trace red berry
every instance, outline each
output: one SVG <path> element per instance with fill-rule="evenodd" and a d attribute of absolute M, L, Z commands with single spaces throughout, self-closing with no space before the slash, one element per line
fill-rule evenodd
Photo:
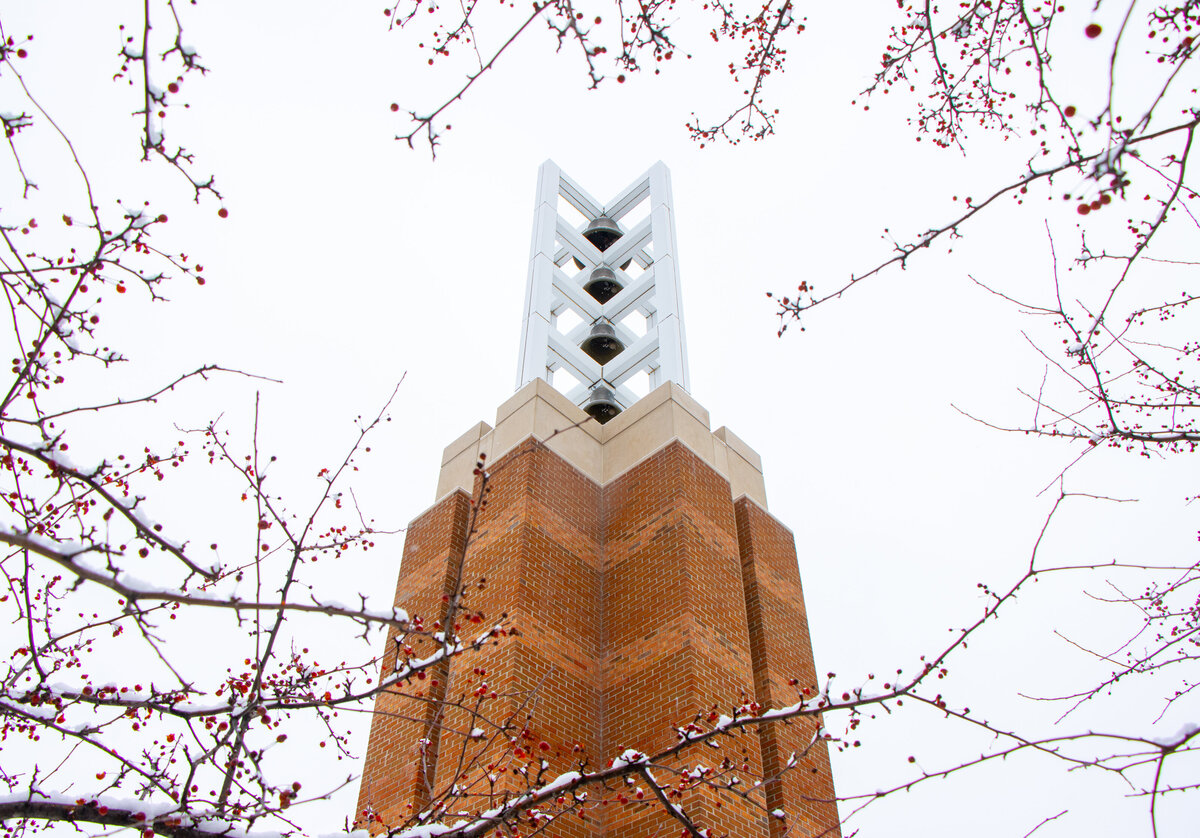
<path fill-rule="evenodd" d="M 22 48 L 17 50 L 17 55 L 19 58 L 23 58 L 27 57 L 28 53 L 25 49 Z"/>
<path fill-rule="evenodd" d="M 1110 204 L 1112 199 L 1110 194 L 1106 193 L 1101 195 L 1100 199 L 1101 204 Z"/>
<path fill-rule="evenodd" d="M 1082 203 L 1077 206 L 1077 210 L 1078 214 L 1083 215 L 1087 215 L 1091 211 L 1091 207 L 1086 203 Z"/>
<path fill-rule="evenodd" d="M 1076 112 L 1075 106 L 1067 106 L 1064 110 L 1065 116 L 1069 118 L 1074 116 Z"/>
<path fill-rule="evenodd" d="M 223 207 L 219 209 L 217 214 L 220 218 L 224 218 L 228 217 L 228 210 Z"/>
<path fill-rule="evenodd" d="M 618 83 L 624 83 L 625 79 L 625 75 L 621 74 L 616 77 L 618 78 L 617 79 Z"/>
<path fill-rule="evenodd" d="M 396 103 L 392 103 L 390 106 L 390 110 L 393 112 L 397 112 L 399 109 L 399 105 Z"/>
<path fill-rule="evenodd" d="M 1090 23 L 1085 29 L 1085 35 L 1089 38 L 1093 39 L 1099 36 L 1102 31 L 1102 27 L 1096 23 Z"/>
<path fill-rule="evenodd" d="M 171 93 L 177 93 L 179 90 L 179 86 L 176 82 L 172 82 L 168 84 L 168 91 Z"/>

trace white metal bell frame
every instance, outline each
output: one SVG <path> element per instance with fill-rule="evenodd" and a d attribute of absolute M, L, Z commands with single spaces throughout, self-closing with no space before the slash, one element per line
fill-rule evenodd
<path fill-rule="evenodd" d="M 582 407 L 596 386 L 608 386 L 623 411 L 639 398 L 625 383 L 642 371 L 648 373 L 651 390 L 670 380 L 690 390 L 679 282 L 669 169 L 660 161 L 610 201 L 602 204 L 590 196 L 551 160 L 540 166 L 517 381 L 518 389 L 538 377 L 550 381 L 554 371 L 567 371 L 578 383 L 565 394 Z M 596 321 L 610 321 L 625 349 L 602 366 L 580 348 Z M 593 269 L 602 266 L 612 269 L 623 289 L 603 304 L 583 289 Z M 583 236 L 588 222 L 603 216 L 616 221 L 623 235 L 602 252 Z M 578 226 L 563 218 L 559 210 L 561 197 L 586 219 Z M 565 334 L 558 329 L 559 316 L 572 309 L 582 321 Z M 631 229 L 621 221 L 648 200 L 649 214 Z M 639 336 L 622 322 L 639 314 L 645 318 L 646 334 Z M 574 260 L 584 267 L 571 277 L 562 269 Z M 631 277 L 620 266 L 637 264 L 643 272 Z"/>

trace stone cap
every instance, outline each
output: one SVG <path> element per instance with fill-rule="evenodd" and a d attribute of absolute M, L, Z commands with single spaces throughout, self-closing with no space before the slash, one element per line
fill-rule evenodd
<path fill-rule="evenodd" d="M 481 421 L 444 450 L 436 495 L 439 499 L 456 490 L 473 491 L 475 465 L 481 453 L 493 462 L 533 436 L 595 482 L 604 485 L 674 440 L 680 441 L 730 482 L 732 499 L 746 495 L 765 509 L 767 505 L 760 456 L 726 427 L 711 432 L 708 412 L 674 382 L 665 383 L 602 426 L 543 379 L 535 379 L 498 407 L 495 428 Z"/>

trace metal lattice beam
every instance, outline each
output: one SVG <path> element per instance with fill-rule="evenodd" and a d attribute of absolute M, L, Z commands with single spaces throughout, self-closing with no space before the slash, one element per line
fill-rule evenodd
<path fill-rule="evenodd" d="M 666 166 L 660 161 L 611 200 L 601 204 L 550 161 L 544 162 L 539 173 L 517 381 L 518 389 L 538 377 L 549 381 L 557 369 L 568 373 L 579 382 L 567 395 L 582 407 L 597 386 L 609 387 L 622 409 L 638 399 L 625 385 L 635 374 L 647 372 L 652 388 L 670 380 L 689 389 L 670 179 Z M 580 348 L 596 323 L 610 323 L 624 349 L 602 366 Z M 584 288 L 594 268 L 610 268 L 623 288 L 610 299 L 602 303 Z M 622 235 L 603 252 L 583 235 L 589 222 L 602 217 L 616 221 Z M 645 202 L 649 202 L 647 217 L 632 228 L 621 221 Z M 586 219 L 578 226 L 560 214 L 560 198 Z M 565 332 L 559 329 L 559 316 L 572 311 L 583 323 Z M 640 317 L 645 319 L 645 334 L 640 337 L 627 321 Z M 580 264 L 584 266 L 572 276 L 566 269 Z M 641 273 L 626 273 L 635 264 Z"/>

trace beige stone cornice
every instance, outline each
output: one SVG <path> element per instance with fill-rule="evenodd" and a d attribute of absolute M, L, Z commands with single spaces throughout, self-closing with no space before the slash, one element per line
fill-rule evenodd
<path fill-rule="evenodd" d="M 494 427 L 482 421 L 450 444 L 444 451 L 436 496 L 438 500 L 458 488 L 470 493 L 474 484 L 474 468 L 481 453 L 492 463 L 530 437 L 536 438 L 596 483 L 604 485 L 676 439 L 729 480 L 733 500 L 745 495 L 765 509 L 767 505 L 760 456 L 726 427 L 711 431 L 708 412 L 677 384 L 668 381 L 602 426 L 541 378 L 533 380 L 498 408 Z"/>

